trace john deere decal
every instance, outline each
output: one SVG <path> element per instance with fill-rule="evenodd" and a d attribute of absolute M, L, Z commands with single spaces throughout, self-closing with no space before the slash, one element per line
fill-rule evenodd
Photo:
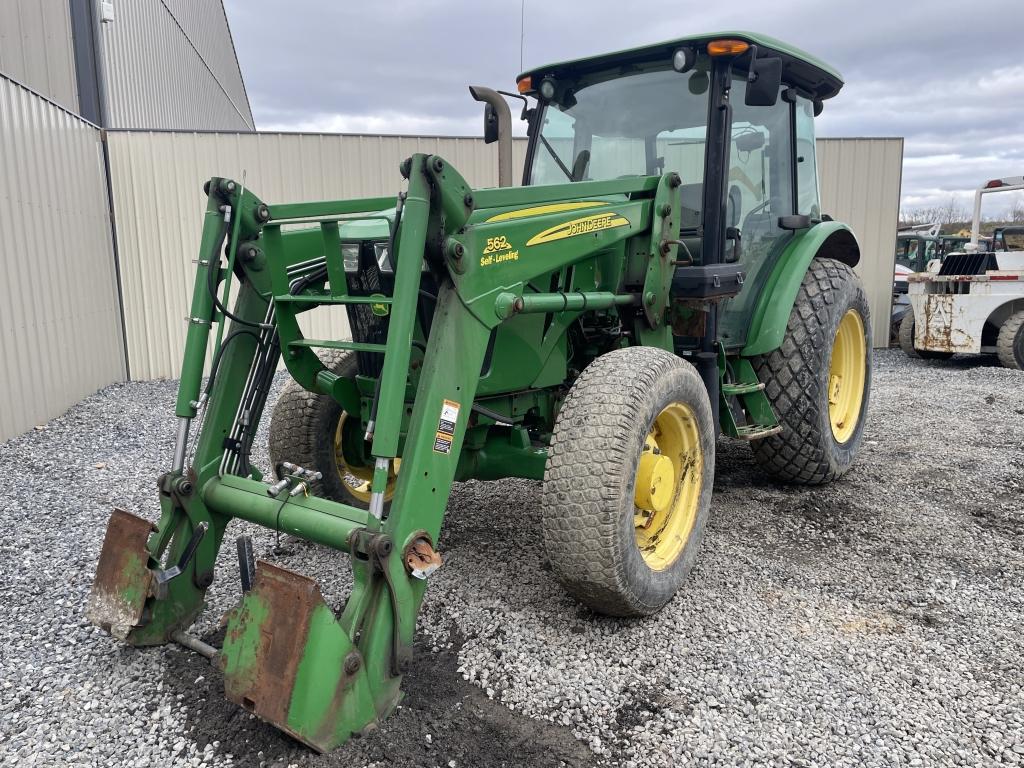
<path fill-rule="evenodd" d="M 617 212 L 606 212 L 569 221 L 543 231 L 534 236 L 526 243 L 527 247 L 596 232 L 630 225 L 630 221 Z"/>

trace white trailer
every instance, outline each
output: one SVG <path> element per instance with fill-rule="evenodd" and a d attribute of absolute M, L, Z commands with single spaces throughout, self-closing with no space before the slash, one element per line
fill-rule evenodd
<path fill-rule="evenodd" d="M 934 260 L 928 264 L 928 271 L 907 276 L 909 298 L 912 310 L 905 315 L 900 325 L 899 337 L 901 346 L 909 356 L 924 358 L 946 358 L 958 353 L 975 354 L 996 354 L 1003 365 L 1009 368 L 1024 369 L 1024 251 L 984 251 L 978 247 L 982 197 L 986 194 L 1024 189 L 1024 177 L 1019 176 L 990 181 L 976 191 L 971 240 L 961 253 L 948 254 L 941 262 Z"/>

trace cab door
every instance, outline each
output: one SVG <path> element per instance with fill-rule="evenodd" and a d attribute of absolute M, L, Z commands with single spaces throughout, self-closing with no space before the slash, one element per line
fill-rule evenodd
<path fill-rule="evenodd" d="M 820 219 L 814 148 L 813 122 L 796 120 L 796 112 L 804 106 L 785 89 L 772 107 L 748 106 L 744 103 L 746 79 L 736 78 L 729 97 L 733 107 L 728 184 L 726 192 L 726 238 L 724 260 L 741 264 L 746 274 L 743 289 L 738 295 L 723 302 L 720 313 L 720 336 L 727 349 L 744 346 L 751 315 L 766 281 L 794 233 L 779 226 L 779 218 L 800 212 Z"/>

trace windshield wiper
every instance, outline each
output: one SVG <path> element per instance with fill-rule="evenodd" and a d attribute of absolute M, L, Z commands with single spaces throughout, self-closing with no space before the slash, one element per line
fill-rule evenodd
<path fill-rule="evenodd" d="M 570 181 L 575 181 L 572 173 L 563 162 L 547 139 L 541 134 L 539 138 L 557 164 L 558 166 Z"/>

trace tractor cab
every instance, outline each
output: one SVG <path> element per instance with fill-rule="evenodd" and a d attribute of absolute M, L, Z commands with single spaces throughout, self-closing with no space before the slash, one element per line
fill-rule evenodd
<path fill-rule="evenodd" d="M 917 232 L 900 232 L 897 236 L 895 259 L 896 264 L 907 268 L 912 272 L 922 272 L 926 270 L 929 260 L 940 257 L 940 241 L 935 237 Z"/>
<path fill-rule="evenodd" d="M 675 170 L 681 178 L 680 260 L 683 265 L 735 265 L 743 273 L 743 290 L 722 304 L 719 332 L 726 348 L 742 347 L 747 339 L 750 316 L 767 279 L 793 236 L 821 222 L 813 120 L 822 110 L 823 101 L 837 94 L 843 84 L 838 72 L 810 55 L 771 38 L 743 33 L 724 33 L 685 38 L 619 52 L 538 67 L 519 75 L 518 90 L 524 100 L 529 138 L 523 181 L 528 186 L 658 175 Z M 697 290 L 678 274 L 673 291 L 684 296 Z M 857 246 L 848 232 L 834 244 L 853 254 Z"/>

